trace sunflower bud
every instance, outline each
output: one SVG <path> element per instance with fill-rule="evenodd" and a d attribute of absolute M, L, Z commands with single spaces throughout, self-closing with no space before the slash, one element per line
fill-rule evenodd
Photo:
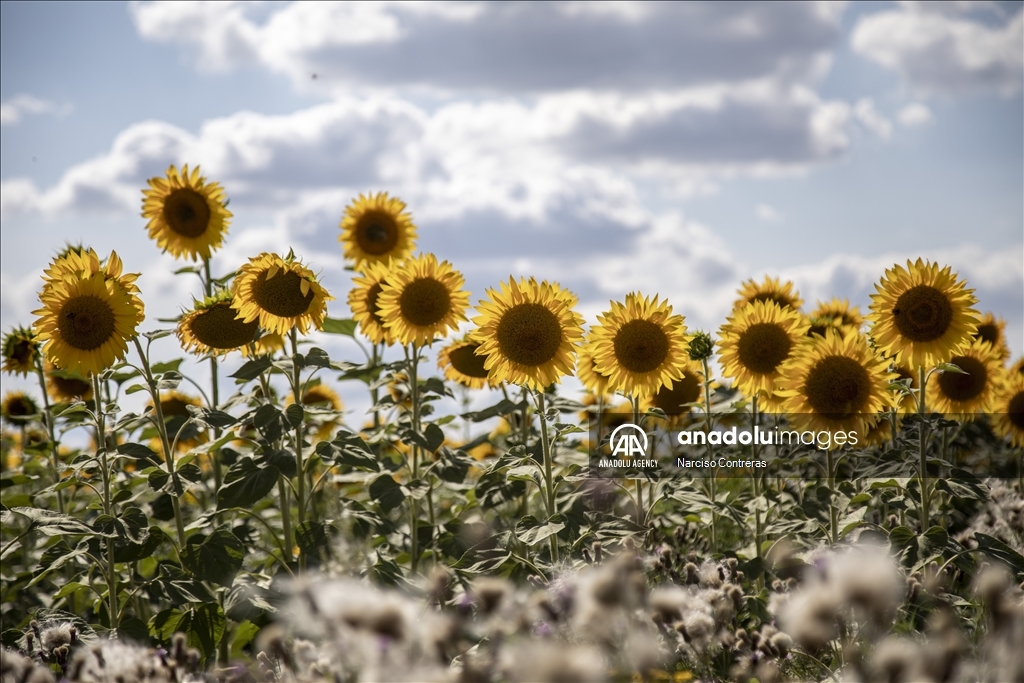
<path fill-rule="evenodd" d="M 692 337 L 689 342 L 688 351 L 690 359 L 694 361 L 704 361 L 711 357 L 714 347 L 714 342 L 710 334 L 702 331 L 697 331 Z"/>

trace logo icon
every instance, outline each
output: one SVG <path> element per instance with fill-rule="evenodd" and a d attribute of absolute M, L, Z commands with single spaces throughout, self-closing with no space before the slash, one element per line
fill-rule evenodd
<path fill-rule="evenodd" d="M 612 456 L 622 456 L 626 458 L 645 457 L 649 439 L 643 429 L 632 423 L 624 423 L 612 431 L 609 441 L 612 448 Z"/>

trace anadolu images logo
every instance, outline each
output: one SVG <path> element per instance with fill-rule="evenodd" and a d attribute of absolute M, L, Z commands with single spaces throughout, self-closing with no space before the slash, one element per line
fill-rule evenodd
<path fill-rule="evenodd" d="M 612 457 L 619 456 L 626 458 L 645 457 L 648 445 L 648 438 L 644 430 L 632 423 L 626 423 L 619 426 L 612 431 L 609 441 L 612 447 Z"/>

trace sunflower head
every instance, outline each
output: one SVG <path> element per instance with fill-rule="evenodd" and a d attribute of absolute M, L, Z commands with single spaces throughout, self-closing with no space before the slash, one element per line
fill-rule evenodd
<path fill-rule="evenodd" d="M 747 305 L 757 302 L 773 302 L 782 308 L 789 308 L 798 311 L 802 306 L 803 302 L 791 281 L 780 282 L 779 278 L 773 278 L 766 275 L 761 283 L 757 283 L 753 278 L 743 283 L 738 291 L 738 297 L 733 307 L 734 311 Z"/>
<path fill-rule="evenodd" d="M 375 344 L 384 343 L 391 346 L 393 340 L 380 313 L 379 298 L 387 281 L 387 277 L 396 264 L 390 260 L 365 262 L 361 268 L 361 274 L 353 279 L 354 286 L 348 296 L 348 302 L 360 330 Z"/>
<path fill-rule="evenodd" d="M 1003 438 L 1008 438 L 1013 446 L 1024 449 L 1024 375 L 1009 375 L 996 393 L 993 403 L 992 424 L 994 431 Z"/>
<path fill-rule="evenodd" d="M 762 392 L 767 396 L 773 393 L 781 376 L 781 367 L 793 354 L 807 333 L 809 326 L 805 318 L 794 309 L 781 307 L 774 301 L 758 301 L 735 310 L 719 332 L 719 352 L 723 375 L 734 380 L 735 386 L 747 396 L 755 396 Z"/>
<path fill-rule="evenodd" d="M 337 413 L 343 410 L 344 406 L 340 396 L 328 385 L 320 383 L 306 387 L 302 395 L 302 404 L 304 408 L 310 408 Z M 307 423 L 307 427 L 316 434 L 318 440 L 322 441 L 330 439 L 334 431 L 339 425 L 339 421 L 330 415 L 325 415 L 321 412 L 315 415 L 313 420 Z M 294 404 L 294 395 L 290 392 L 285 399 L 285 406 Z"/>
<path fill-rule="evenodd" d="M 954 419 L 965 421 L 973 420 L 976 414 L 990 411 L 995 389 L 1003 382 L 1003 372 L 997 351 L 987 342 L 974 340 L 972 344 L 959 350 L 949 361 L 963 372 L 946 371 L 933 373 L 929 378 L 926 395 L 928 408 Z"/>
<path fill-rule="evenodd" d="M 843 328 L 840 325 L 837 320 L 832 318 L 816 316 L 809 316 L 807 320 L 809 327 L 808 326 L 807 337 L 813 336 L 824 337 L 829 330 L 834 330 L 842 333 Z"/>
<path fill-rule="evenodd" d="M 487 300 L 481 300 L 477 307 L 479 314 L 473 321 L 479 327 L 470 334 L 470 339 L 480 344 L 479 354 L 486 356 L 485 366 L 494 381 L 517 384 L 541 390 L 573 372 L 575 350 L 582 339 L 582 317 L 573 311 L 577 298 L 556 283 L 538 282 L 534 278 L 516 280 L 511 278 L 507 283 L 501 283 L 500 290 L 487 289 Z"/>
<path fill-rule="evenodd" d="M 18 374 L 24 376 L 36 370 L 36 360 L 39 355 L 39 346 L 34 333 L 31 329 L 20 327 L 15 327 L 3 337 L 3 371 L 12 374 Z"/>
<path fill-rule="evenodd" d="M 1007 373 L 1011 376 L 1024 376 L 1024 355 L 1015 361 L 1010 366 Z"/>
<path fill-rule="evenodd" d="M 847 299 L 832 298 L 828 303 L 819 302 L 817 307 L 811 313 L 809 317 L 814 318 L 826 319 L 833 322 L 834 326 L 857 332 L 860 332 L 865 320 L 857 306 L 851 306 Z"/>
<path fill-rule="evenodd" d="M 164 252 L 169 252 L 176 258 L 188 258 L 194 261 L 199 259 L 208 260 L 213 250 L 217 249 L 222 245 L 232 214 L 226 207 L 227 201 L 223 188 L 217 182 L 209 182 L 201 175 L 199 165 L 190 172 L 187 164 L 180 171 L 171 164 L 164 177 L 155 177 L 148 180 L 149 189 L 143 190 L 142 216 L 148 220 L 147 228 L 149 235 Z"/>
<path fill-rule="evenodd" d="M 663 387 L 672 387 L 673 381 L 680 379 L 689 354 L 683 317 L 672 313 L 672 306 L 655 296 L 653 300 L 638 293 L 629 293 L 624 303 L 610 302 L 611 309 L 598 316 L 598 324 L 590 328 L 589 349 L 594 358 L 596 371 L 608 376 L 608 392 L 620 392 L 633 396 L 645 397 L 656 393 Z"/>
<path fill-rule="evenodd" d="M 878 413 L 892 406 L 893 396 L 888 390 L 889 382 L 897 376 L 888 371 L 888 364 L 870 348 L 864 335 L 842 335 L 837 332 L 829 332 L 826 337 L 813 338 L 797 347 L 792 357 L 780 367 L 779 394 L 785 398 L 784 408 L 798 429 L 819 430 L 843 430 L 867 434 Z"/>
<path fill-rule="evenodd" d="M 969 345 L 976 330 L 979 317 L 973 307 L 976 302 L 974 295 L 949 267 L 941 268 L 936 264 L 919 259 L 913 263 L 908 261 L 907 268 L 897 265 L 887 271 L 872 296 L 871 313 L 868 318 L 872 325 L 871 334 L 878 348 L 911 368 L 931 367 L 948 360 L 963 347 Z"/>
<path fill-rule="evenodd" d="M 416 228 L 409 213 L 405 212 L 406 204 L 395 197 L 389 197 L 387 192 L 365 195 L 361 194 L 346 209 L 340 225 L 342 232 L 339 239 L 342 244 L 345 258 L 354 261 L 357 268 L 361 268 L 364 263 L 385 261 L 392 259 L 400 261 L 412 253 L 416 237 Z"/>
<path fill-rule="evenodd" d="M 160 406 L 167 428 L 168 435 L 172 443 L 178 434 L 177 450 L 187 450 L 196 446 L 204 440 L 198 435 L 198 429 L 190 425 L 186 426 L 191 415 L 188 409 L 190 405 L 197 407 L 202 405 L 200 399 L 176 390 L 160 392 Z M 159 451 L 162 447 L 158 438 L 150 442 L 153 449 Z M 147 409 L 152 410 L 154 405 L 151 399 L 147 404 Z"/>
<path fill-rule="evenodd" d="M 40 413 L 37 403 L 29 395 L 21 391 L 11 391 L 6 393 L 0 406 L 0 415 L 10 423 L 18 425 L 24 425 L 34 420 Z"/>
<path fill-rule="evenodd" d="M 893 438 L 892 425 L 887 416 L 880 414 L 868 429 L 866 433 L 858 435 L 859 444 L 865 447 L 872 446 L 879 446 L 883 447 L 892 442 Z M 897 416 L 896 426 L 899 431 L 903 419 Z"/>
<path fill-rule="evenodd" d="M 683 365 L 681 377 L 673 381 L 671 386 L 665 385 L 655 393 L 649 396 L 642 402 L 641 407 L 643 411 L 653 408 L 661 409 L 671 418 L 691 411 L 690 404 L 702 402 L 704 387 L 704 377 L 701 365 L 693 361 L 686 360 Z"/>
<path fill-rule="evenodd" d="M 271 356 L 285 349 L 285 339 L 281 334 L 273 333 L 264 333 L 252 344 L 244 348 L 242 352 L 244 356 L 258 356 L 267 355 Z M 259 386 L 256 391 L 260 391 Z"/>
<path fill-rule="evenodd" d="M 85 378 L 65 370 L 61 370 L 48 361 L 45 366 L 46 384 L 46 389 L 49 396 L 56 402 L 65 403 L 77 400 L 89 401 L 92 397 L 92 384 Z"/>
<path fill-rule="evenodd" d="M 597 371 L 596 362 L 590 348 L 585 346 L 578 351 L 576 366 L 576 374 L 586 390 L 596 397 L 605 397 L 611 394 L 608 389 L 609 377 Z"/>
<path fill-rule="evenodd" d="M 974 339 L 989 343 L 996 352 L 1000 362 L 1003 362 L 1010 357 L 1011 353 L 1007 344 L 1005 331 L 1006 323 L 1004 319 L 995 317 L 994 313 L 988 312 L 981 316 L 974 334 Z"/>
<path fill-rule="evenodd" d="M 104 267 L 90 262 L 77 271 L 71 270 L 68 261 L 54 263 L 60 274 L 55 279 L 46 279 L 39 298 L 44 307 L 34 312 L 38 317 L 34 326 L 39 340 L 44 343 L 43 354 L 47 360 L 60 368 L 84 377 L 106 370 L 127 353 L 127 341 L 134 337 L 136 328 L 144 318 L 143 305 L 134 282 L 138 275 L 121 275 L 121 260 L 112 252 Z"/>
<path fill-rule="evenodd" d="M 286 259 L 272 253 L 262 253 L 240 268 L 233 283 L 233 298 L 231 306 L 238 311 L 238 318 L 245 323 L 258 322 L 260 327 L 270 332 L 284 335 L 294 328 L 304 335 L 312 328 L 321 329 L 326 313 L 326 302 L 333 299 L 319 282 L 313 272 L 290 253 Z"/>
<path fill-rule="evenodd" d="M 395 341 L 402 344 L 425 345 L 457 328 L 460 321 L 466 321 L 465 311 L 469 303 L 469 293 L 462 289 L 464 284 L 463 276 L 446 261 L 438 262 L 434 254 L 424 254 L 408 260 L 391 271 L 382 287 L 377 303 L 379 314 L 386 329 Z"/>
<path fill-rule="evenodd" d="M 480 347 L 480 343 L 466 340 L 453 343 L 441 349 L 438 353 L 438 367 L 443 370 L 446 378 L 472 389 L 481 389 L 486 385 L 497 386 L 490 379 L 489 374 L 485 366 L 486 357 L 477 353 Z"/>
<path fill-rule="evenodd" d="M 223 355 L 233 350 L 247 347 L 253 341 L 258 329 L 258 322 L 254 320 L 247 322 L 240 320 L 238 310 L 232 306 L 234 298 L 230 292 L 224 291 L 195 304 L 192 310 L 184 314 L 176 329 L 176 334 L 184 350 L 199 355 Z"/>

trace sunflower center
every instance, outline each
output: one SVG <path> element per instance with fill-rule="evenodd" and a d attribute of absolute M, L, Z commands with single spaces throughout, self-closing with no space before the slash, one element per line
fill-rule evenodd
<path fill-rule="evenodd" d="M 918 285 L 906 291 L 899 297 L 893 310 L 895 324 L 902 336 L 914 342 L 927 342 L 940 338 L 950 326 L 953 315 L 953 309 L 948 299 L 939 289 L 926 285 Z"/>
<path fill-rule="evenodd" d="M 669 355 L 669 339 L 660 326 L 650 321 L 637 319 L 628 321 L 618 330 L 613 340 L 615 355 L 620 365 L 630 372 L 645 373 L 658 369 Z"/>
<path fill-rule="evenodd" d="M 236 317 L 238 312 L 225 302 L 216 304 L 202 312 L 193 319 L 190 326 L 190 330 L 197 340 L 208 347 L 218 349 L 233 349 L 243 346 L 252 342 L 258 327 L 258 321 L 254 320 L 250 323 L 246 323 Z"/>
<path fill-rule="evenodd" d="M 484 366 L 487 356 L 475 354 L 480 344 L 470 344 L 459 347 L 449 352 L 448 357 L 452 365 L 456 370 L 464 375 L 474 378 L 488 378 L 488 372 Z"/>
<path fill-rule="evenodd" d="M 367 292 L 366 297 L 367 308 L 370 314 L 376 323 L 383 326 L 383 320 L 380 315 L 379 309 L 377 304 L 378 298 L 382 292 L 382 288 L 383 282 L 371 286 Z"/>
<path fill-rule="evenodd" d="M 737 347 L 739 359 L 742 365 L 750 371 L 759 374 L 770 374 L 788 357 L 793 343 L 786 331 L 778 325 L 773 323 L 757 323 L 752 325 L 740 335 Z"/>
<path fill-rule="evenodd" d="M 209 226 L 211 213 L 206 198 L 198 192 L 190 188 L 180 188 L 171 192 L 165 200 L 163 210 L 163 217 L 168 226 L 176 233 L 184 237 L 195 238 L 204 234 Z"/>
<path fill-rule="evenodd" d="M 92 386 L 89 383 L 83 380 L 72 378 L 61 377 L 54 374 L 49 377 L 53 384 L 62 396 L 79 398 L 87 395 Z"/>
<path fill-rule="evenodd" d="M 451 302 L 448 290 L 443 283 L 432 278 L 423 278 L 412 281 L 404 288 L 400 296 L 399 305 L 403 318 L 414 325 L 422 327 L 433 325 L 441 321 L 451 311 Z"/>
<path fill-rule="evenodd" d="M 264 270 L 259 273 L 253 285 L 253 293 L 256 303 L 264 310 L 276 316 L 285 317 L 299 316 L 305 314 L 313 300 L 314 294 L 311 287 L 304 296 L 301 287 L 302 278 L 297 273 L 290 271 L 280 271 L 271 278 L 267 278 L 268 271 Z"/>
<path fill-rule="evenodd" d="M 318 404 L 331 404 L 332 400 L 330 396 L 316 388 L 314 388 L 305 392 L 302 399 L 302 404 L 314 406 Z"/>
<path fill-rule="evenodd" d="M 528 366 L 539 366 L 552 360 L 556 355 L 562 340 L 562 332 L 557 316 L 544 305 L 536 303 L 521 303 L 510 308 L 502 317 L 496 329 L 496 338 L 502 354 L 511 361 Z"/>
<path fill-rule="evenodd" d="M 792 307 L 792 300 L 778 293 L 767 292 L 763 292 L 755 295 L 748 300 L 752 304 L 759 301 L 764 303 L 773 302 L 780 306 L 781 308 Z"/>
<path fill-rule="evenodd" d="M 810 406 L 816 413 L 838 419 L 843 419 L 863 410 L 867 404 L 871 393 L 871 380 L 867 370 L 854 359 L 843 356 L 828 356 L 815 364 L 808 374 L 804 386 L 804 392 Z"/>
<path fill-rule="evenodd" d="M 165 417 L 177 416 L 184 417 L 191 416 L 186 407 L 191 404 L 179 398 L 171 397 L 171 398 L 161 398 L 161 408 Z"/>
<path fill-rule="evenodd" d="M 73 297 L 65 302 L 58 315 L 58 329 L 62 340 L 74 348 L 83 351 L 89 351 L 100 347 L 115 334 L 115 316 L 109 304 L 98 297 L 90 295 Z"/>
<path fill-rule="evenodd" d="M 653 404 L 669 415 L 680 412 L 685 411 L 684 405 L 698 401 L 701 393 L 700 377 L 687 371 L 681 380 L 673 380 L 673 385 L 671 389 L 664 387 L 654 396 Z"/>
<path fill-rule="evenodd" d="M 1024 391 L 1015 394 L 1008 403 L 1008 416 L 1011 422 L 1020 430 L 1024 430 Z"/>
<path fill-rule="evenodd" d="M 393 250 L 398 243 L 399 235 L 398 227 L 391 216 L 383 212 L 369 211 L 359 221 L 354 232 L 357 241 L 361 249 L 368 254 L 377 255 L 385 254 Z"/>
<path fill-rule="evenodd" d="M 987 384 L 988 373 L 984 364 L 975 358 L 967 356 L 954 357 L 950 362 L 958 367 L 966 373 L 944 372 L 938 378 L 939 385 L 943 395 L 954 401 L 967 401 L 973 399 L 983 392 Z"/>
<path fill-rule="evenodd" d="M 27 365 L 32 359 L 33 346 L 31 342 L 23 340 L 19 340 L 14 344 L 10 354 L 10 357 L 16 361 L 20 365 Z"/>
<path fill-rule="evenodd" d="M 998 325 L 986 323 L 978 326 L 978 327 L 974 336 L 982 341 L 995 345 L 999 339 L 999 330 Z"/>
<path fill-rule="evenodd" d="M 35 414 L 37 410 L 33 403 L 23 397 L 15 397 L 8 400 L 6 410 L 8 417 L 27 417 Z"/>

